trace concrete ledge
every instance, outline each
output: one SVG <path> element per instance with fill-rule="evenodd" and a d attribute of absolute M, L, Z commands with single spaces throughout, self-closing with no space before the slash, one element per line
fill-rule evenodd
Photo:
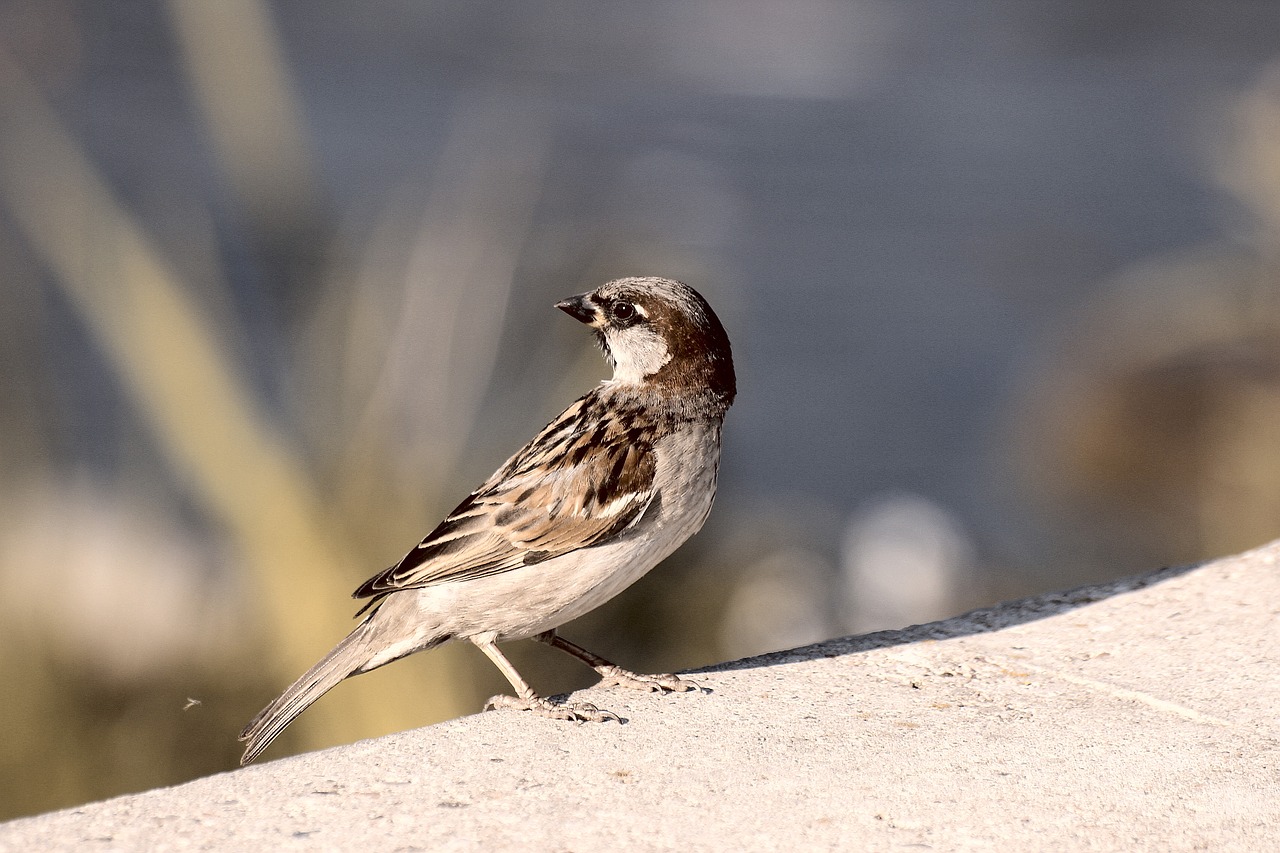
<path fill-rule="evenodd" d="M 1007 604 L 939 623 L 841 640 L 708 668 L 698 677 L 712 692 L 659 697 L 597 688 L 582 696 L 627 718 L 626 724 L 571 725 L 509 712 L 491 713 L 243 769 L 182 785 L 0 824 L 1 850 L 330 849 L 476 850 L 709 849 L 969 849 L 1280 850 L 1280 541 L 1237 557 Z"/>

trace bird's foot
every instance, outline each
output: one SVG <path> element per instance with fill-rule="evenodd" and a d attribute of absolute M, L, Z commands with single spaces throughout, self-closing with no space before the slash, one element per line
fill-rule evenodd
<path fill-rule="evenodd" d="M 631 672 L 615 665 L 610 664 L 596 668 L 602 678 L 602 684 L 606 686 L 618 686 L 652 692 L 688 692 L 702 689 L 697 683 L 668 673 L 654 674 L 639 674 Z"/>
<path fill-rule="evenodd" d="M 602 722 L 609 721 L 622 722 L 618 715 L 606 710 L 602 710 L 589 703 L 558 703 L 539 697 L 522 698 L 509 695 L 502 694 L 491 697 L 485 704 L 485 710 L 507 709 L 529 711 L 544 717 L 582 722 Z"/>

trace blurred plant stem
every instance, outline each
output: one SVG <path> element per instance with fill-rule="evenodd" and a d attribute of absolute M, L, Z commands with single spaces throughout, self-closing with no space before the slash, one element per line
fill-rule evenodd
<path fill-rule="evenodd" d="M 267 655 L 283 681 L 301 673 L 338 639 L 353 610 L 349 548 L 327 524 L 308 471 L 289 442 L 274 427 L 223 350 L 217 335 L 134 217 L 117 203 L 107 185 L 15 62 L 0 51 L 0 196 L 30 245 L 52 272 L 51 276 L 98 343 L 169 459 L 195 494 L 234 535 L 248 561 L 270 629 Z M 317 746 L 446 718 L 461 710 L 453 692 L 416 681 L 400 681 L 391 689 L 377 682 L 360 691 L 340 691 L 303 718 L 299 733 L 305 746 Z M 443 684 L 453 663 L 448 649 L 430 656 Z"/>
<path fill-rule="evenodd" d="M 219 156 L 219 163 L 259 232 L 276 230 L 283 224 L 305 218 L 319 206 L 301 105 L 268 10 L 261 0 L 221 0 L 214 4 L 199 0 L 169 0 L 168 7 L 195 97 Z"/>
<path fill-rule="evenodd" d="M 355 287 L 347 280 L 335 283 L 325 301 L 327 309 L 313 331 L 313 351 L 339 343 L 344 362 L 339 392 L 349 403 L 338 480 L 345 485 L 346 503 L 355 507 L 375 504 L 368 498 L 396 484 L 409 491 L 394 503 L 441 512 L 449 507 L 421 507 L 425 483 L 452 483 L 461 454 L 473 439 L 486 390 L 490 389 L 520 256 L 550 161 L 551 136 L 544 120 L 499 94 L 477 93 L 459 104 L 432 176 L 430 193 L 416 210 L 393 207 L 383 218 Z"/>

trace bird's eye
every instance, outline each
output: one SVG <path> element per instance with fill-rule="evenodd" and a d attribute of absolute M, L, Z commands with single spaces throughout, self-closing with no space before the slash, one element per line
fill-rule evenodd
<path fill-rule="evenodd" d="M 625 323 L 632 320 L 636 315 L 636 309 L 634 305 L 628 302 L 622 301 L 617 301 L 611 307 L 610 312 L 615 320 Z"/>

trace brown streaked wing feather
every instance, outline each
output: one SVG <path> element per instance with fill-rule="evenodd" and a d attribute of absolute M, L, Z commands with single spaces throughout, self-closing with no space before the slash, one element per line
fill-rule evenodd
<path fill-rule="evenodd" d="M 396 565 L 370 579 L 354 593 L 354 597 L 378 597 L 394 591 L 486 576 L 529 565 L 609 540 L 636 521 L 652 501 L 655 470 L 651 430 L 636 428 L 634 420 L 591 417 L 602 408 L 598 389 L 573 404 L 447 516 L 441 524 Z"/>

